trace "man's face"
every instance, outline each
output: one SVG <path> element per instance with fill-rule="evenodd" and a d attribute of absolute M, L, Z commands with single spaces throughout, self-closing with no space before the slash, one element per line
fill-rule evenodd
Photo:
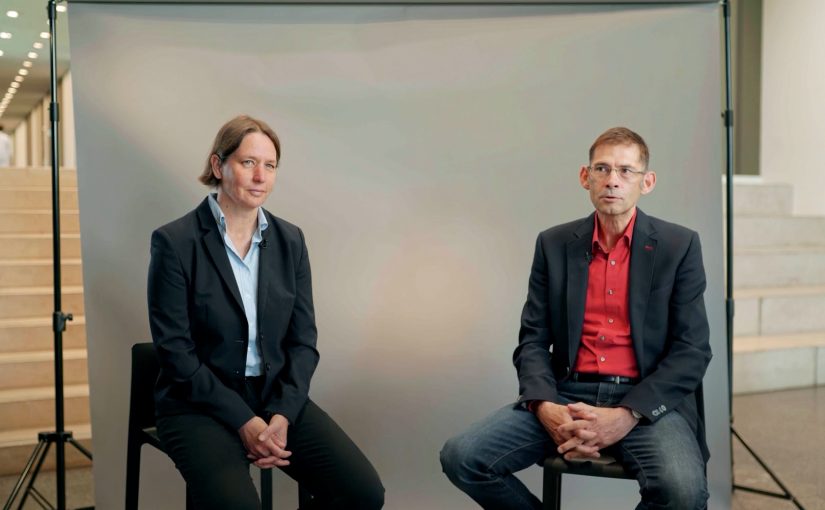
<path fill-rule="evenodd" d="M 239 210 L 249 210 L 256 209 L 262 205 L 273 189 L 276 176 L 277 152 L 273 143 L 265 134 L 254 132 L 246 135 L 237 149 L 221 164 L 220 159 L 213 155 L 213 171 L 221 180 L 219 184 L 221 198 L 220 203 Z"/>
<path fill-rule="evenodd" d="M 602 218 L 630 219 L 640 196 L 651 192 L 655 186 L 656 177 L 654 172 L 640 173 L 645 169 L 640 159 L 639 147 L 635 145 L 601 145 L 596 148 L 590 165 L 591 169 L 600 166 L 612 169 L 605 176 L 599 177 L 597 172 L 590 170 L 584 165 L 580 171 L 580 182 L 583 188 L 589 191 L 591 201 Z M 621 176 L 623 168 L 625 176 Z M 640 172 L 635 175 L 632 171 Z"/>

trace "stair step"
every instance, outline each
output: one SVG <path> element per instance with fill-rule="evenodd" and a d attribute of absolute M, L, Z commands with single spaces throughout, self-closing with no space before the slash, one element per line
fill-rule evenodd
<path fill-rule="evenodd" d="M 51 315 L 46 316 L 23 318 L 0 319 L 0 353 L 22 352 L 36 350 L 53 350 L 54 336 Z M 74 319 L 67 324 L 67 328 L 63 333 L 62 337 L 64 349 L 86 349 L 86 338 L 85 315 L 74 315 Z"/>
<path fill-rule="evenodd" d="M 738 394 L 769 391 L 812 386 L 825 384 L 825 330 L 802 334 L 736 337 L 733 346 L 734 356 L 733 367 L 734 393 Z"/>
<path fill-rule="evenodd" d="M 737 288 L 776 286 L 825 285 L 825 246 L 808 247 L 794 247 L 741 249 L 736 251 L 734 266 L 734 282 Z"/>
<path fill-rule="evenodd" d="M 765 246 L 825 246 L 825 217 L 807 216 L 770 217 L 742 216 L 734 216 L 734 249 Z"/>
<path fill-rule="evenodd" d="M 39 258 L 28 258 L 26 259 L 0 259 L 0 286 L 7 287 L 15 287 L 31 285 L 36 286 L 51 286 L 53 279 L 53 259 Z M 63 257 L 61 267 L 61 279 L 64 286 L 71 286 L 82 285 L 82 272 L 81 259 Z"/>
<path fill-rule="evenodd" d="M 41 432 L 54 430 L 54 423 L 49 426 L 36 428 L 17 429 L 0 433 L 0 475 L 19 475 L 22 471 L 28 458 L 31 454 L 38 441 L 38 433 Z M 91 425 L 87 422 L 64 425 L 64 429 L 72 432 L 73 438 L 91 451 Z M 72 446 L 66 446 L 66 467 L 88 466 L 92 463 Z M 51 448 L 43 465 L 43 470 L 53 470 L 55 466 L 54 455 L 54 448 Z"/>
<path fill-rule="evenodd" d="M 787 349 L 825 346 L 825 330 L 812 332 L 780 335 L 769 335 L 763 336 L 757 335 L 737 336 L 734 338 L 733 353 L 739 353 L 771 351 L 781 349 Z"/>
<path fill-rule="evenodd" d="M 734 330 L 737 335 L 772 335 L 801 333 L 825 330 L 825 314 L 821 312 L 825 309 L 825 285 L 792 287 L 739 289 L 734 292 L 735 305 Z"/>
<path fill-rule="evenodd" d="M 733 200 L 735 215 L 754 215 L 758 216 L 775 215 L 790 215 L 792 211 L 793 188 L 790 184 L 753 182 L 738 182 L 734 177 Z"/>
<path fill-rule="evenodd" d="M 53 251 L 51 230 L 47 233 L 0 233 L 0 259 L 19 258 L 29 257 L 34 258 L 51 258 Z M 61 258 L 79 258 L 81 253 L 80 233 L 68 233 L 64 231 L 61 236 Z M 60 230 L 64 230 L 62 224 Z"/>
<path fill-rule="evenodd" d="M 51 187 L 52 177 L 52 172 L 51 168 L 41 167 L 36 168 L 16 168 L 4 169 L 3 174 L 3 186 L 7 187 L 28 186 Z M 65 187 L 77 187 L 77 173 L 75 169 L 63 168 L 60 172 L 59 178 L 61 190 Z"/>
<path fill-rule="evenodd" d="M 42 387 L 5 389 L 0 391 L 0 416 L 4 416 L 0 423 L 0 432 L 7 432 L 17 429 L 36 428 L 47 429 L 53 425 L 55 408 L 54 395 L 54 387 Z M 82 423 L 90 421 L 89 412 L 89 388 L 87 384 L 66 384 L 64 388 L 64 406 L 65 422 L 72 423 Z"/>
<path fill-rule="evenodd" d="M 0 353 L 0 388 L 7 389 L 46 386 L 54 386 L 54 358 L 52 350 L 5 353 Z M 63 349 L 63 376 L 64 384 L 83 384 L 88 382 L 87 349 Z"/>
<path fill-rule="evenodd" d="M 0 319 L 19 318 L 38 316 L 51 317 L 54 312 L 53 288 L 49 286 L 41 287 L 18 287 L 0 288 Z M 63 286 L 62 291 L 62 307 L 64 312 L 81 315 L 84 311 L 83 294 L 83 286 Z"/>
<path fill-rule="evenodd" d="M 736 335 L 758 335 L 803 333 L 825 329 L 825 319 L 819 311 L 821 306 L 825 301 L 825 285 L 811 286 L 775 287 L 736 289 L 734 293 L 735 303 L 734 328 Z"/>
<path fill-rule="evenodd" d="M 50 186 L 23 186 L 11 187 L 0 184 L 0 203 L 4 209 L 47 209 L 51 210 L 52 204 L 52 192 Z M 77 209 L 78 205 L 78 195 L 77 188 L 61 186 L 60 201 L 61 209 Z"/>
<path fill-rule="evenodd" d="M 31 209 L 27 210 L 9 209 L 0 209 L 0 233 L 34 233 L 43 234 L 52 232 L 52 214 L 50 209 Z M 79 214 L 77 209 L 61 209 L 60 221 L 61 233 L 65 232 L 72 233 L 79 233 Z"/>

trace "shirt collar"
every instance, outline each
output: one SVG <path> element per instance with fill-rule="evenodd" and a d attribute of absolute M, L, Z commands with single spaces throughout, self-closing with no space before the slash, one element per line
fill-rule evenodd
<path fill-rule="evenodd" d="M 635 209 L 632 217 L 624 231 L 621 239 L 626 239 L 627 246 L 631 245 L 634 227 L 638 209 Z M 597 249 L 604 251 L 599 240 L 599 236 L 600 226 L 598 214 L 594 214 L 595 219 L 594 228 L 592 239 L 592 245 L 594 250 Z"/>
<path fill-rule="evenodd" d="M 210 193 L 208 196 L 208 203 L 211 211 L 222 234 L 226 234 L 226 218 L 217 201 L 217 193 Z M 262 239 L 262 233 L 268 226 L 268 222 L 262 208 L 260 206 L 257 211 L 258 219 L 258 226 L 253 236 L 253 242 L 260 242 Z"/>

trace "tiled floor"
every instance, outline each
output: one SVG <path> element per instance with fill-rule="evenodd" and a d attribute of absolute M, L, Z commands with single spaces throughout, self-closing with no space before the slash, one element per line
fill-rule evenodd
<path fill-rule="evenodd" d="M 825 510 L 825 387 L 741 396 L 734 398 L 735 428 L 797 497 L 806 510 Z M 776 490 L 768 476 L 738 443 L 734 440 L 735 479 L 738 484 L 770 490 Z M 90 469 L 78 469 L 67 472 L 67 498 L 70 509 L 93 505 L 93 482 Z M 740 491 L 734 491 L 732 510 L 792 510 L 796 508 L 791 502 Z M 54 473 L 45 473 L 39 479 L 38 486 L 47 498 L 54 502 Z M 5 502 L 17 477 L 0 477 L 0 502 Z M 26 510 L 40 508 L 33 500 L 26 503 Z"/>

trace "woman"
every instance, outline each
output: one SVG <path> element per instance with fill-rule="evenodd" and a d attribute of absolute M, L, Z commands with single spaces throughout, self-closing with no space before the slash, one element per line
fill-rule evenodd
<path fill-rule="evenodd" d="M 310 269 L 302 230 L 270 214 L 262 206 L 273 187 L 281 154 L 279 138 L 265 122 L 241 115 L 227 122 L 218 132 L 200 181 L 216 189 L 196 209 L 152 233 L 148 291 L 150 325 L 161 368 L 155 391 L 158 433 L 164 447 L 182 474 L 199 509 L 261 509 L 261 505 L 248 471 L 250 461 L 262 468 L 279 467 L 313 494 L 311 508 L 377 509 L 382 507 L 384 489 L 372 465 L 333 420 L 308 398 L 310 380 L 318 361 Z"/>

